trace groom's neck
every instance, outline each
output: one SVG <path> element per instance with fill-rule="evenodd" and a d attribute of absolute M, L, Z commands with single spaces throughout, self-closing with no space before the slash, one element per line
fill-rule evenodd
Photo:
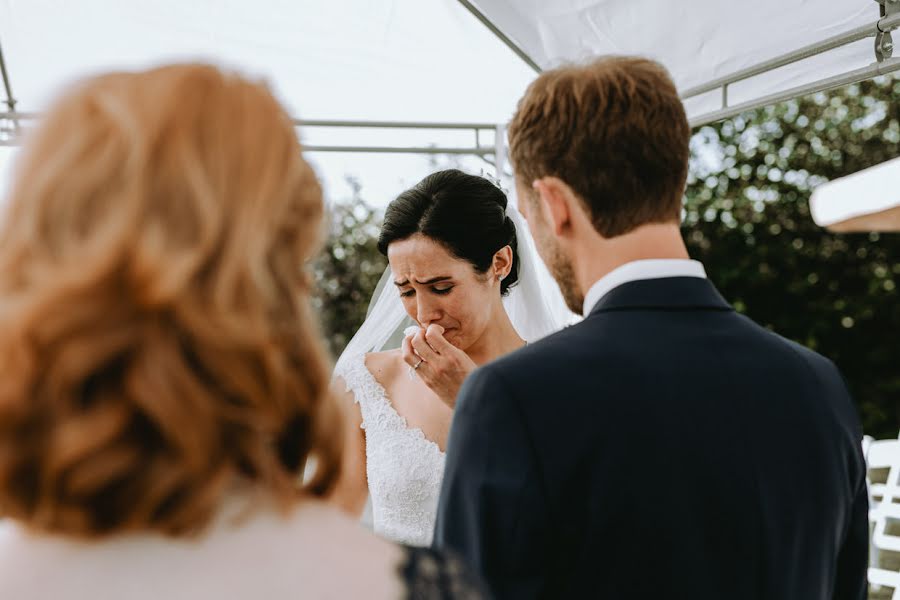
<path fill-rule="evenodd" d="M 656 259 L 688 259 L 689 255 L 681 235 L 679 225 L 675 223 L 645 224 L 626 234 L 612 238 L 604 238 L 598 235 L 590 236 L 575 250 L 574 265 L 578 285 L 584 294 L 597 281 L 620 266 L 637 260 Z"/>

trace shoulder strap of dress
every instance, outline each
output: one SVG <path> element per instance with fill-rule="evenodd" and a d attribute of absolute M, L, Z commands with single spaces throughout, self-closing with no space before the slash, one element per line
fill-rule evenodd
<path fill-rule="evenodd" d="M 347 391 L 353 393 L 356 403 L 360 401 L 359 395 L 366 388 L 366 374 L 371 375 L 368 370 L 365 364 L 365 354 L 360 354 L 341 362 L 334 371 L 334 378 L 340 377 L 343 381 Z"/>
<path fill-rule="evenodd" d="M 365 363 L 366 354 L 360 354 L 344 362 L 340 368 L 335 371 L 334 376 L 343 378 L 347 391 L 353 394 L 354 402 L 360 405 L 364 428 L 374 423 L 380 423 L 384 425 L 392 421 L 396 413 L 389 403 L 386 392 L 367 367 Z"/>

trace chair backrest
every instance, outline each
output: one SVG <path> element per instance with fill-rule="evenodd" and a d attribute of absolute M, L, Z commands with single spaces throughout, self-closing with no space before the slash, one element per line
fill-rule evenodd
<path fill-rule="evenodd" d="M 868 437 L 863 440 L 863 450 L 869 472 L 880 469 L 889 469 L 885 483 L 874 483 L 867 475 L 867 481 L 869 496 L 869 520 L 872 525 L 870 563 L 868 578 L 874 588 L 886 586 L 894 589 L 892 600 L 900 600 L 900 571 L 882 568 L 878 563 L 881 550 L 900 552 L 900 439 L 884 440 L 874 440 Z"/>

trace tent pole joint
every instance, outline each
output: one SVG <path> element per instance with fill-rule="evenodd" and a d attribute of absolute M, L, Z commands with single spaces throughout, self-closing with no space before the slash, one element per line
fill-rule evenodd
<path fill-rule="evenodd" d="M 894 42 L 892 38 L 891 27 L 882 27 L 881 24 L 887 17 L 892 17 L 896 15 L 900 15 L 900 1 L 896 0 L 876 0 L 880 6 L 880 15 L 881 17 L 875 39 L 874 49 L 877 63 L 881 63 L 893 57 Z"/>

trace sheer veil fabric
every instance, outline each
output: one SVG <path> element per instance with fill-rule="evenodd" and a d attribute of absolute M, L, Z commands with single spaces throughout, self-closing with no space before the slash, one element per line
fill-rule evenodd
<path fill-rule="evenodd" d="M 392 282 L 392 273 L 388 266 L 374 292 L 366 319 L 338 359 L 334 374 L 342 377 L 363 412 L 367 441 L 367 476 L 371 490 L 360 522 L 384 535 L 419 545 L 429 545 L 443 471 L 444 455 L 435 456 L 427 444 L 411 439 L 404 420 L 395 413 L 383 391 L 365 367 L 364 354 L 399 348 L 406 328 L 417 325 L 405 312 L 398 292 Z M 516 331 L 528 342 L 533 342 L 580 319 L 568 310 L 558 286 L 539 257 L 526 222 L 515 206 L 515 199 L 511 197 L 506 211 L 516 228 L 519 274 L 517 283 L 502 301 Z M 398 454 L 413 453 L 398 463 Z M 385 454 L 385 445 L 394 448 Z"/>

